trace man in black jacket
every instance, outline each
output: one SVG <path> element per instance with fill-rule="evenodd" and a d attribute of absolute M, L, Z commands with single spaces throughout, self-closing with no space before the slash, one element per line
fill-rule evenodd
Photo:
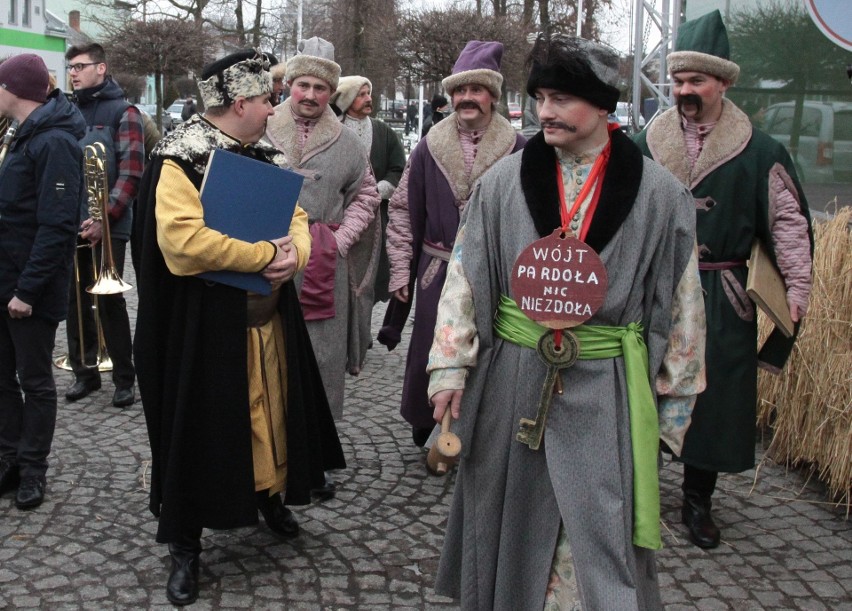
<path fill-rule="evenodd" d="M 67 316 L 67 295 L 79 205 L 86 199 L 81 169 L 82 155 L 77 140 L 84 135 L 85 123 L 81 115 L 57 88 L 48 94 L 48 72 L 41 58 L 30 53 L 12 57 L 0 65 L 0 114 L 18 123 L 17 136 L 5 140 L 6 157 L 0 168 L 0 340 L 0 495 L 17 488 L 16 507 L 29 510 L 43 503 L 48 463 L 56 419 L 57 395 L 52 369 L 52 355 L 58 323 Z"/>

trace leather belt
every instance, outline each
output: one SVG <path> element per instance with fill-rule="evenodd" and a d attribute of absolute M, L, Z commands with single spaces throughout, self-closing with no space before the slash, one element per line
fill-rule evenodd
<path fill-rule="evenodd" d="M 280 293 L 280 288 L 274 290 L 268 295 L 262 295 L 253 293 L 247 294 L 247 328 L 253 328 L 260 327 L 266 324 L 270 321 L 277 310 L 278 301 Z"/>

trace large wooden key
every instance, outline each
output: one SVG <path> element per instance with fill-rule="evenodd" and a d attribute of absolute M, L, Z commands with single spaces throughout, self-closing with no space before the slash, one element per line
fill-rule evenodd
<path fill-rule="evenodd" d="M 543 386 L 538 410 L 535 420 L 524 418 L 520 419 L 519 429 L 516 435 L 517 440 L 528 445 L 533 450 L 537 450 L 540 446 L 555 385 L 558 379 L 561 370 L 573 365 L 576 361 L 580 351 L 579 341 L 572 332 L 556 330 L 552 333 L 546 333 L 539 339 L 537 351 L 541 359 L 548 365 L 548 369 Z M 559 346 L 555 342 L 554 333 L 563 333 Z"/>

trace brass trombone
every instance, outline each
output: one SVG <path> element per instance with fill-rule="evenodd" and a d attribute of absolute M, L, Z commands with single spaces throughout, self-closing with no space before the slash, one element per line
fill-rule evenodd
<path fill-rule="evenodd" d="M 2 165 L 12 140 L 13 140 L 17 130 L 18 125 L 18 121 L 16 120 L 0 117 L 0 133 L 3 133 L 2 141 L 0 143 L 0 165 Z"/>
<path fill-rule="evenodd" d="M 101 240 L 102 248 L 100 272 L 97 276 L 95 282 L 85 290 L 92 295 L 106 295 L 122 293 L 133 288 L 130 284 L 123 281 L 116 268 L 114 261 L 111 243 L 108 214 L 109 188 L 105 155 L 105 148 L 102 143 L 97 142 L 85 147 L 85 171 L 90 205 L 89 210 L 91 219 L 96 222 L 100 220 L 102 228 L 102 235 Z M 93 205 L 93 200 L 98 205 Z"/>
<path fill-rule="evenodd" d="M 99 371 L 111 371 L 112 363 L 107 353 L 99 311 L 98 296 L 122 293 L 133 288 L 121 278 L 116 268 L 112 251 L 108 215 L 109 189 L 104 145 L 99 142 L 84 148 L 84 172 L 86 178 L 89 216 L 94 221 L 100 221 L 102 227 L 100 272 L 98 269 L 94 247 L 92 250 L 92 259 L 94 283 L 85 289 L 93 295 L 92 300 L 98 345 L 98 350 L 95 365 L 86 365 L 82 312 L 82 297 L 80 289 L 79 251 L 74 258 L 76 301 L 78 324 L 80 355 L 80 362 L 87 367 L 98 367 Z M 68 354 L 54 360 L 56 366 L 63 369 L 71 369 Z M 91 247 L 88 245 L 80 245 L 77 249 Z"/>

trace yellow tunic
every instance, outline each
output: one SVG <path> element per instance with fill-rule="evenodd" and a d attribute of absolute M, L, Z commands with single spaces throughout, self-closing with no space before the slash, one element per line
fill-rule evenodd
<path fill-rule="evenodd" d="M 165 160 L 157 187 L 156 202 L 157 240 L 169 271 L 176 276 L 194 275 L 206 271 L 230 270 L 245 272 L 260 272 L 271 262 L 275 254 L 275 247 L 269 242 L 251 243 L 235 239 L 205 226 L 199 193 L 180 167 L 173 160 Z M 270 321 L 261 326 L 247 329 L 248 382 L 255 484 L 256 491 L 270 489 L 270 494 L 283 490 L 286 482 L 286 438 L 284 434 L 286 418 L 286 367 L 283 332 L 280 317 L 276 313 Z M 297 271 L 302 270 L 307 263 L 311 244 L 307 214 L 297 204 L 289 230 L 297 255 Z"/>

